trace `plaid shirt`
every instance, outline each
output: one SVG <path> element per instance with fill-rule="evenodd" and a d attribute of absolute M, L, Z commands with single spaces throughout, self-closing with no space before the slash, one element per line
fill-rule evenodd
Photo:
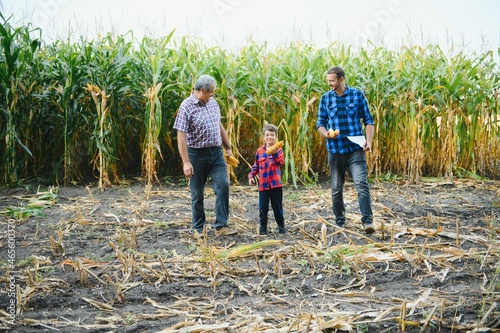
<path fill-rule="evenodd" d="M 211 97 L 206 105 L 200 101 L 193 94 L 181 103 L 174 125 L 174 129 L 186 133 L 187 146 L 193 148 L 203 148 L 221 146 L 222 140 L 220 129 L 220 124 L 221 118 L 219 104 Z"/>
<path fill-rule="evenodd" d="M 282 187 L 281 174 L 280 166 L 284 164 L 284 153 L 281 148 L 274 154 L 267 154 L 266 151 L 267 149 L 265 143 L 263 146 L 257 149 L 255 156 L 255 162 L 248 176 L 249 180 L 250 179 L 254 178 L 258 172 L 259 178 L 259 191 L 269 190 L 273 188 L 277 188 Z"/>
<path fill-rule="evenodd" d="M 359 90 L 346 85 L 346 89 L 343 95 L 339 96 L 333 89 L 322 95 L 318 109 L 317 124 L 317 128 L 324 127 L 328 130 L 331 129 L 340 131 L 339 135 L 334 139 L 327 139 L 327 150 L 334 154 L 347 154 L 362 149 L 359 145 L 348 140 L 347 136 L 359 136 L 363 135 L 363 129 L 361 123 L 361 118 L 364 125 L 373 125 L 374 121 L 370 113 L 367 101 L 363 93 Z"/>

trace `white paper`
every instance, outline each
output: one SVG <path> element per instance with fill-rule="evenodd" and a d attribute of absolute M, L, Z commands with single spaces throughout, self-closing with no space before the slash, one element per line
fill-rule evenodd
<path fill-rule="evenodd" d="M 348 139 L 354 143 L 355 143 L 362 147 L 363 148 L 365 148 L 366 139 L 365 138 L 362 134 L 361 136 L 347 136 Z"/>

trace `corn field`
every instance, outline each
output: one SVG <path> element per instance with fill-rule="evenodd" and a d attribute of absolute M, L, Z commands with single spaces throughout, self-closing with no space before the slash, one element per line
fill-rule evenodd
<path fill-rule="evenodd" d="M 60 40 L 51 44 L 43 43 L 41 30 L 30 25 L 15 28 L 5 17 L 0 17 L 0 127 L 1 184 L 14 186 L 26 179 L 66 184 L 97 178 L 101 189 L 128 177 L 143 177 L 150 184 L 166 177 L 180 177 L 182 173 L 181 161 L 176 148 L 176 133 L 172 127 L 179 105 L 191 92 L 197 78 L 202 74 L 212 75 L 218 82 L 215 97 L 221 108 L 224 123 L 241 166 L 230 170 L 233 182 L 245 179 L 253 160 L 254 153 L 261 141 L 261 129 L 265 121 L 279 125 L 279 139 L 285 141 L 286 164 L 282 169 L 285 183 L 313 183 L 328 172 L 325 142 L 315 131 L 316 115 L 320 95 L 328 90 L 325 74 L 330 66 L 339 65 L 345 68 L 347 84 L 362 89 L 365 93 L 376 123 L 373 150 L 367 155 L 370 174 L 374 178 L 401 177 L 411 182 L 419 182 L 422 177 L 479 177 L 500 178 L 500 117 L 498 92 L 500 87 L 499 65 L 492 51 L 482 53 L 449 55 L 436 45 L 404 47 L 396 51 L 374 46 L 357 49 L 335 42 L 325 49 L 297 42 L 270 51 L 265 45 L 250 43 L 235 53 L 218 47 L 208 47 L 195 38 L 174 38 L 174 31 L 160 39 L 149 38 L 135 39 L 132 32 L 119 36 L 107 35 L 95 40 Z"/>

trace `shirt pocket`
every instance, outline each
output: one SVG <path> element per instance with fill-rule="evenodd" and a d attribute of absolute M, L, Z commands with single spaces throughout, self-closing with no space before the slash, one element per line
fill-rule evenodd
<path fill-rule="evenodd" d="M 258 160 L 259 169 L 261 170 L 266 168 L 266 158 L 262 156 L 260 156 Z"/>
<path fill-rule="evenodd" d="M 357 114 L 357 108 L 356 104 L 352 103 L 351 103 L 347 105 L 346 110 L 349 117 L 355 118 Z"/>
<path fill-rule="evenodd" d="M 200 128 L 204 128 L 206 125 L 207 120 L 206 119 L 201 113 L 196 113 L 192 115 L 190 120 L 193 128 L 197 129 L 195 130 L 200 130 Z"/>
<path fill-rule="evenodd" d="M 336 103 L 332 104 L 328 104 L 327 107 L 328 112 L 329 116 L 333 116 L 338 115 L 339 111 Z"/>

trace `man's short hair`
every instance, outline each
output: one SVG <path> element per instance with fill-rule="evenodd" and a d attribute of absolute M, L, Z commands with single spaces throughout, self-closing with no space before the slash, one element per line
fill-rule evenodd
<path fill-rule="evenodd" d="M 201 75 L 197 81 L 194 87 L 195 90 L 198 91 L 202 90 L 202 89 L 206 91 L 210 91 L 216 87 L 216 82 L 214 78 L 212 76 L 208 75 Z"/>
<path fill-rule="evenodd" d="M 345 73 L 343 69 L 341 67 L 337 66 L 330 68 L 327 73 L 328 74 L 336 74 L 337 78 L 339 79 L 343 77 L 345 77 Z"/>

